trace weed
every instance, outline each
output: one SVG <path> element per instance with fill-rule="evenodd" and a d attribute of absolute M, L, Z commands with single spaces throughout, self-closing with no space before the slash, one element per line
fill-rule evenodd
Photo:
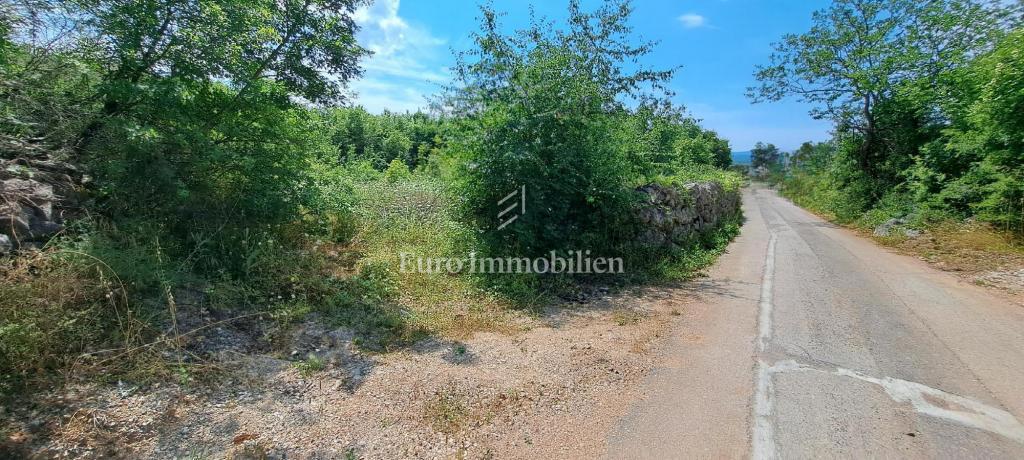
<path fill-rule="evenodd" d="M 322 358 L 312 354 L 309 354 L 307 358 L 294 364 L 296 368 L 302 376 L 307 378 L 321 372 L 326 369 L 326 361 Z"/>
<path fill-rule="evenodd" d="M 469 417 L 469 411 L 464 401 L 458 395 L 453 392 L 439 392 L 426 404 L 424 412 L 425 417 L 431 425 L 433 429 L 441 433 L 450 435 L 458 433 L 467 425 Z"/>
<path fill-rule="evenodd" d="M 647 316 L 641 312 L 624 308 L 613 311 L 612 318 L 615 323 L 620 326 L 624 326 L 638 324 Z"/>
<path fill-rule="evenodd" d="M 129 302 L 128 286 L 104 261 L 84 253 L 53 248 L 28 257 L 0 260 L 0 375 L 0 392 L 5 394 L 19 386 L 44 378 L 53 371 L 65 371 L 73 365 L 88 363 L 77 358 L 80 353 L 97 349 L 123 350 L 141 342 L 144 325 L 142 313 Z"/>

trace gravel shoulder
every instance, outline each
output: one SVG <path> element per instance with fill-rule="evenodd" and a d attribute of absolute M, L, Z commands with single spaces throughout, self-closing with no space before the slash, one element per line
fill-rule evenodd
<path fill-rule="evenodd" d="M 692 289 L 686 286 L 652 287 L 606 296 L 586 304 L 554 308 L 535 318 L 524 319 L 522 332 L 511 334 L 482 333 L 460 343 L 429 339 L 403 351 L 376 355 L 363 353 L 353 346 L 351 334 L 343 330 L 328 331 L 310 322 L 295 332 L 293 348 L 315 351 L 324 358 L 323 369 L 298 369 L 292 361 L 268 355 L 225 356 L 221 365 L 230 377 L 213 386 L 73 386 L 44 398 L 35 411 L 5 409 L 4 419 L 17 421 L 5 442 L 9 453 L 53 457 L 122 457 L 335 458 L 353 455 L 358 458 L 566 458 L 595 457 L 604 450 L 605 436 L 636 396 L 636 385 L 652 368 L 656 359 L 650 351 L 675 324 L 692 320 Z"/>

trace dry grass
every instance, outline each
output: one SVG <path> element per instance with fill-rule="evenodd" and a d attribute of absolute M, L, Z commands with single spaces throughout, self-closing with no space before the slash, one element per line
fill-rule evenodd
<path fill-rule="evenodd" d="M 470 277 L 441 274 L 408 273 L 400 275 L 399 283 L 401 295 L 398 303 L 413 313 L 412 321 L 424 329 L 450 339 L 464 339 L 477 332 L 488 332 L 511 333 L 518 330 L 515 325 L 518 314 L 509 301 L 490 295 L 475 285 Z"/>
<path fill-rule="evenodd" d="M 996 230 L 985 224 L 970 224 L 944 223 L 928 229 L 922 236 L 913 239 L 901 236 L 875 238 L 880 242 L 903 253 L 918 256 L 944 270 L 966 273 L 970 274 L 1024 267 L 1024 242 L 1010 234 Z"/>
<path fill-rule="evenodd" d="M 431 427 L 438 432 L 448 435 L 453 435 L 459 433 L 469 425 L 470 412 L 464 399 L 453 391 L 438 391 L 433 398 L 426 403 L 424 410 L 424 417 Z"/>
<path fill-rule="evenodd" d="M 83 254 L 50 250 L 17 258 L 3 259 L 0 271 L 0 371 L 4 376 L 0 389 L 12 384 L 27 384 L 38 378 L 45 379 L 51 371 L 63 371 L 89 364 L 79 353 L 96 349 L 127 350 L 140 343 L 144 324 L 128 299 L 124 284 L 102 261 Z"/>
<path fill-rule="evenodd" d="M 639 323 L 647 317 L 646 313 L 626 308 L 622 308 L 612 311 L 612 319 L 617 325 L 621 326 L 634 325 Z"/>

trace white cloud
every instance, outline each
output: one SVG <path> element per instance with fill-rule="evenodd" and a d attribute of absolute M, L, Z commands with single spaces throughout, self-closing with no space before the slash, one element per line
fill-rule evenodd
<path fill-rule="evenodd" d="M 406 58 L 413 52 L 426 51 L 432 54 L 434 48 L 445 44 L 444 40 L 433 36 L 424 28 L 411 25 L 398 15 L 400 0 L 379 0 L 367 6 L 360 7 L 354 14 L 354 20 L 362 27 L 357 37 L 361 43 L 375 53 L 374 59 Z"/>
<path fill-rule="evenodd" d="M 425 95 L 434 92 L 438 87 L 451 79 L 446 67 L 436 63 L 442 56 L 445 40 L 434 36 L 426 28 L 410 23 L 399 15 L 400 0 L 378 0 L 370 5 L 358 8 L 353 17 L 361 29 L 356 39 L 375 54 L 362 62 L 365 73 L 364 78 L 351 84 L 351 89 L 357 92 L 356 102 L 371 111 L 377 112 L 387 109 L 393 111 L 415 110 L 426 106 Z"/>
<path fill-rule="evenodd" d="M 351 83 L 351 89 L 358 93 L 356 103 L 372 113 L 380 113 L 386 110 L 393 112 L 414 112 L 420 109 L 425 109 L 429 103 L 425 95 L 425 91 L 405 85 L 389 83 L 374 79 L 365 78 Z"/>
<path fill-rule="evenodd" d="M 705 17 L 701 15 L 693 13 L 689 13 L 681 15 L 677 19 L 682 23 L 685 28 L 698 28 L 707 26 L 707 21 Z"/>

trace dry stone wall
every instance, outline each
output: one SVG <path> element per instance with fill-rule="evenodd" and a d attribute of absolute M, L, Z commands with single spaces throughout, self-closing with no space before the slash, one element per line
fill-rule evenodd
<path fill-rule="evenodd" d="M 704 233 L 714 230 L 726 220 L 737 216 L 740 211 L 740 195 L 738 191 L 727 191 L 717 182 L 688 183 L 680 187 L 669 187 L 652 184 L 641 187 L 637 190 L 646 196 L 639 212 L 639 217 L 644 229 L 641 235 L 641 243 L 652 246 L 669 247 L 679 245 Z"/>

